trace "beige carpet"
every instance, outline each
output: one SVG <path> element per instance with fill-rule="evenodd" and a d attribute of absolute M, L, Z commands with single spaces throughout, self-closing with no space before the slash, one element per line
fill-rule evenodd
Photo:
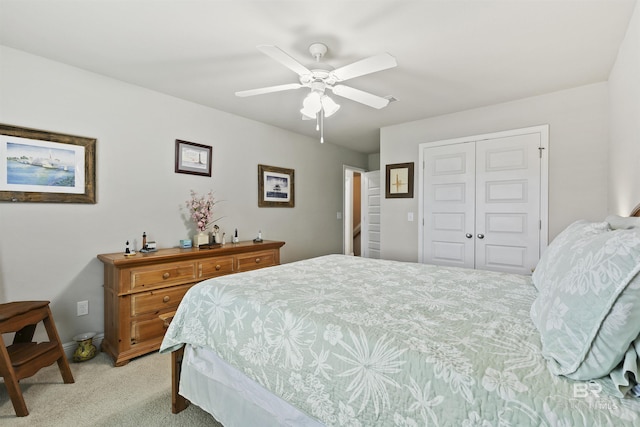
<path fill-rule="evenodd" d="M 20 382 L 27 407 L 30 413 L 27 417 L 16 417 L 4 383 L 0 376 L 0 423 L 3 427 L 24 426 L 57 426 L 66 427 L 75 425 L 108 426 L 208 426 L 221 427 L 210 415 L 194 405 L 190 405 L 187 409 L 179 414 L 171 414 L 171 402 L 170 355 L 154 353 L 133 360 L 125 366 L 115 368 L 110 358 L 104 353 L 99 353 L 93 360 L 80 363 L 70 363 L 75 380 L 75 384 L 64 384 L 56 364 L 43 369 L 32 377 L 24 379 Z"/>

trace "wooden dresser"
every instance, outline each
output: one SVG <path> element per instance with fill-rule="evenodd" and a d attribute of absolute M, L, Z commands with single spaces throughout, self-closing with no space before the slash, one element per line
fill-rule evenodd
<path fill-rule="evenodd" d="M 159 349 L 166 329 L 159 315 L 175 311 L 186 291 L 196 283 L 209 278 L 276 265 L 280 262 L 280 248 L 286 243 L 279 241 L 264 241 L 260 243 L 248 242 L 230 243 L 214 249 L 183 249 L 177 248 L 163 249 L 150 253 L 140 253 L 126 258 L 123 253 L 101 254 L 97 256 L 104 264 L 104 321 L 105 335 L 101 349 L 111 355 L 117 367 L 124 365 L 131 359 Z"/>

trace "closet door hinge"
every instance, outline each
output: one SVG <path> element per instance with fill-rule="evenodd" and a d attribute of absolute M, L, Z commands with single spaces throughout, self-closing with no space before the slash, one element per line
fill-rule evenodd
<path fill-rule="evenodd" d="M 539 157 L 542 158 L 542 153 L 545 148 L 544 147 L 540 147 L 538 148 L 539 152 Z"/>

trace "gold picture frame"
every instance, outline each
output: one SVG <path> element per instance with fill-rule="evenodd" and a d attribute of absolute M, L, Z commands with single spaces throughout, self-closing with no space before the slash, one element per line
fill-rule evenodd
<path fill-rule="evenodd" d="M 258 164 L 258 207 L 295 207 L 295 171 L 291 169 Z"/>
<path fill-rule="evenodd" d="M 408 163 L 402 163 L 386 165 L 385 194 L 385 198 L 413 198 L 414 186 L 414 165 L 413 161 Z"/>
<path fill-rule="evenodd" d="M 8 125 L 0 123 L 0 201 L 19 202 L 68 203 L 96 204 L 96 139 Z"/>

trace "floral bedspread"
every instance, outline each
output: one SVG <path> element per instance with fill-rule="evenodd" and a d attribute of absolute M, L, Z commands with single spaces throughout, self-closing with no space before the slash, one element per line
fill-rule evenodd
<path fill-rule="evenodd" d="M 528 276 L 334 255 L 330 255 L 259 270 L 207 280 L 191 288 L 184 298 L 164 338 L 161 352 L 172 351 L 184 343 L 211 348 L 222 358 L 277 395 L 329 426 L 624 426 L 640 426 L 640 399 L 628 397 L 623 399 L 606 394 L 606 381 L 582 382 L 551 375 L 541 354 L 540 338 L 528 315 L 536 292 Z"/>

